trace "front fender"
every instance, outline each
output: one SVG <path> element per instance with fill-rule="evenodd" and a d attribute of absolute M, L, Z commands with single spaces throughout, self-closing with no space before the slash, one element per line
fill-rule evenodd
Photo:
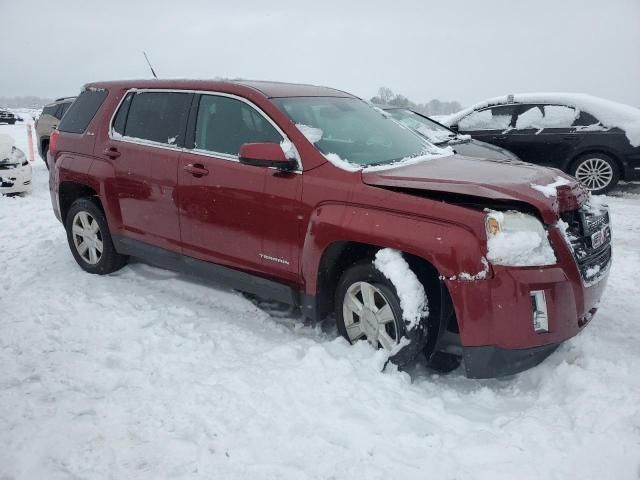
<path fill-rule="evenodd" d="M 448 278 L 458 277 L 461 272 L 466 272 L 472 276 L 487 269 L 481 244 L 472 227 L 439 219 L 409 215 L 377 208 L 339 203 L 330 203 L 319 206 L 312 212 L 304 242 L 304 254 L 302 264 L 302 274 L 305 285 L 305 292 L 309 295 L 316 295 L 317 289 L 318 273 L 324 251 L 334 242 L 355 242 L 385 248 L 393 248 L 419 257 L 429 262 L 441 276 Z M 482 225 L 482 212 L 477 212 L 479 225 Z"/>

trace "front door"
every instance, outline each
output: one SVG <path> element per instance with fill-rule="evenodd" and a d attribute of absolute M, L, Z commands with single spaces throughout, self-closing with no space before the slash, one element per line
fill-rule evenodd
<path fill-rule="evenodd" d="M 191 147 L 181 155 L 179 171 L 179 200 L 182 241 L 185 254 L 201 259 L 259 273 L 277 275 L 282 270 L 298 270 L 298 252 L 289 247 L 292 241 L 284 242 L 278 239 L 280 235 L 288 235 L 288 228 L 278 229 L 275 219 L 285 224 L 289 218 L 295 223 L 295 214 L 284 199 L 301 196 L 301 174 L 278 175 L 277 170 L 240 164 L 238 156 L 241 144 L 255 142 L 282 142 L 283 136 L 264 114 L 242 99 L 222 94 L 204 94 L 196 97 L 193 136 L 187 143 Z"/>

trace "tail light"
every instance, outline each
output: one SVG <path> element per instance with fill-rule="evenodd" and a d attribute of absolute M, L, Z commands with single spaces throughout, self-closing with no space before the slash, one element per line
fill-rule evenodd
<path fill-rule="evenodd" d="M 51 133 L 49 141 L 49 152 L 52 156 L 55 149 L 59 135 L 59 131 L 54 129 Z"/>

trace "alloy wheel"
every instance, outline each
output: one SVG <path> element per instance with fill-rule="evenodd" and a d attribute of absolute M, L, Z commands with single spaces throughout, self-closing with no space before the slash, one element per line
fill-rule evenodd
<path fill-rule="evenodd" d="M 352 343 L 358 340 L 365 339 L 376 349 L 381 347 L 390 351 L 399 343 L 400 339 L 395 317 L 390 305 L 384 294 L 376 286 L 366 282 L 356 282 L 348 288 L 343 301 L 343 317 L 345 326 L 349 339 Z"/>
<path fill-rule="evenodd" d="M 610 184 L 613 179 L 614 173 L 610 164 L 602 158 L 589 158 L 582 161 L 577 167 L 575 173 L 576 179 L 590 190 L 600 190 L 605 188 Z"/>
<path fill-rule="evenodd" d="M 72 236 L 74 245 L 81 258 L 87 263 L 93 265 L 97 264 L 101 259 L 103 252 L 103 238 L 97 221 L 92 215 L 85 211 L 80 211 L 75 216 L 72 223 Z"/>

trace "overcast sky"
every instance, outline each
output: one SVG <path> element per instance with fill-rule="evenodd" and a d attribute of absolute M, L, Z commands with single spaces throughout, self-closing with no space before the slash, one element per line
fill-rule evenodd
<path fill-rule="evenodd" d="M 314 83 L 340 88 L 369 99 L 382 85 L 421 103 L 435 98 L 460 101 L 464 106 L 491 96 L 523 91 L 575 91 L 589 93 L 640 107 L 640 0 L 556 0 L 510 1 L 488 0 L 340 1 L 318 0 L 268 1 L 261 0 L 209 1 L 113 0 L 91 1 L 0 0 L 0 15 L 3 33 L 0 42 L 0 96 L 34 95 L 52 97 L 76 94 L 84 83 L 96 80 L 149 77 L 149 72 L 141 52 L 146 49 L 160 77 L 236 77 Z"/>

